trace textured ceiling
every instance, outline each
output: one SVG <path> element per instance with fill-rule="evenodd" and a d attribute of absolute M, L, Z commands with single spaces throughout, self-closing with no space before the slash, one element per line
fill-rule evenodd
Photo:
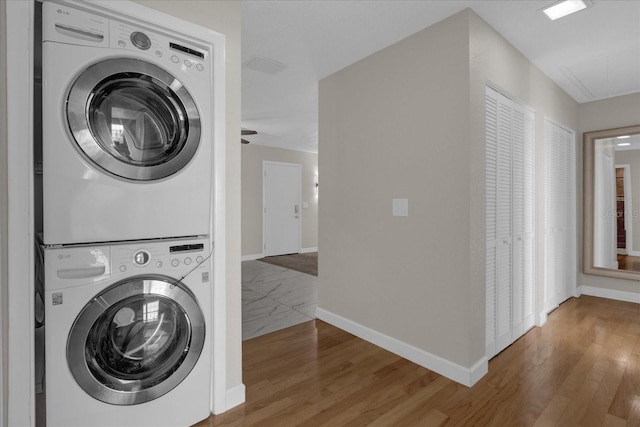
<path fill-rule="evenodd" d="M 395 1 L 375 0 L 337 1 L 329 0 L 279 1 L 242 1 L 243 19 L 242 127 L 259 131 L 257 135 L 246 137 L 251 143 L 307 151 L 317 151 L 317 110 L 318 96 L 317 85 L 319 80 L 371 54 L 468 7 L 472 9 L 493 27 L 579 103 L 640 91 L 640 0 L 596 0 L 590 8 L 554 22 L 547 19 L 539 10 L 554 1 Z"/>

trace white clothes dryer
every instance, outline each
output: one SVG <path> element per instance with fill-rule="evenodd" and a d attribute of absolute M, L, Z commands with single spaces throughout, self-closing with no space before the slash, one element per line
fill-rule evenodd
<path fill-rule="evenodd" d="M 121 426 L 187 426 L 207 418 L 210 412 L 211 368 L 211 344 L 207 337 L 211 319 L 211 278 L 209 265 L 210 245 L 206 238 L 136 242 L 127 244 L 54 247 L 45 249 L 45 306 L 47 326 L 45 334 L 46 374 L 46 423 L 48 427 L 63 426 Z"/>
<path fill-rule="evenodd" d="M 122 241 L 210 234 L 214 126 L 223 125 L 214 123 L 213 44 L 145 23 L 129 21 L 125 16 L 112 17 L 89 10 L 81 10 L 81 2 L 71 6 L 46 1 L 42 6 L 43 36 L 43 239 L 46 245 Z"/>

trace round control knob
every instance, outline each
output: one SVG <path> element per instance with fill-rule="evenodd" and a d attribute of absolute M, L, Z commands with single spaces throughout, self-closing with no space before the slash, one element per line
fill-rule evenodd
<path fill-rule="evenodd" d="M 184 65 L 187 67 L 191 67 L 192 65 L 191 61 L 187 59 L 187 60 L 184 61 Z"/>
<path fill-rule="evenodd" d="M 126 46 L 126 42 L 124 40 L 120 40 L 119 39 L 118 44 L 120 47 L 124 47 Z"/>
<path fill-rule="evenodd" d="M 196 259 L 197 264 L 198 263 L 202 263 L 203 262 L 203 258 L 202 256 L 198 256 Z"/>
<path fill-rule="evenodd" d="M 177 267 L 179 264 L 179 260 L 175 259 L 174 258 L 171 262 L 171 264 L 173 267 Z"/>
<path fill-rule="evenodd" d="M 191 258 L 187 257 L 186 259 L 185 257 L 184 264 L 186 265 L 190 265 L 192 261 Z"/>
<path fill-rule="evenodd" d="M 176 55 L 172 55 L 171 57 L 171 61 L 175 63 L 178 63 L 179 61 L 179 59 Z"/>
<path fill-rule="evenodd" d="M 203 66 L 202 64 L 198 63 L 196 66 L 196 67 L 198 71 L 202 71 L 204 67 Z"/>
<path fill-rule="evenodd" d="M 144 266 L 148 264 L 150 260 L 150 253 L 144 250 L 139 250 L 141 251 L 136 252 L 133 257 L 133 262 L 138 266 Z"/>
<path fill-rule="evenodd" d="M 150 48 L 151 46 L 151 41 L 147 35 L 141 32 L 136 31 L 132 33 L 130 37 L 131 41 L 134 45 L 135 46 L 142 50 L 146 50 Z"/>
<path fill-rule="evenodd" d="M 125 265 L 121 265 L 119 268 L 120 272 L 126 272 L 127 268 Z"/>
<path fill-rule="evenodd" d="M 156 263 L 156 267 L 159 268 L 161 268 L 163 264 L 162 261 L 157 261 Z"/>

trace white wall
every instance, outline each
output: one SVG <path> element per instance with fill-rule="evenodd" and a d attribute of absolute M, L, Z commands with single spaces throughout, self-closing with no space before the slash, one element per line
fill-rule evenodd
<path fill-rule="evenodd" d="M 582 135 L 586 132 L 630 126 L 640 124 L 640 93 L 627 95 L 581 104 L 579 108 L 579 158 L 578 183 L 581 190 L 583 181 L 582 170 L 583 144 Z M 619 292 L 626 292 L 634 294 L 640 294 L 640 285 L 638 281 L 603 277 L 601 276 L 589 275 L 582 273 L 582 257 L 579 255 L 580 265 L 578 280 L 578 286 L 594 288 L 598 294 L 614 296 Z M 580 190 L 580 203 L 579 207 L 580 217 L 580 230 L 582 230 L 582 193 Z M 582 248 L 582 237 L 579 244 Z"/>
<path fill-rule="evenodd" d="M 7 253 L 7 214 L 6 210 L 7 194 L 7 162 L 6 158 L 7 140 L 7 111 L 6 80 L 7 76 L 6 67 L 7 60 L 6 55 L 6 15 L 6 2 L 0 2 L 0 47 L 0 93 L 0 399 L 1 403 L 0 412 L 0 426 L 7 426 L 7 406 L 8 402 L 7 387 L 7 334 L 6 330 L 7 322 L 7 287 L 8 283 L 6 271 Z"/>
<path fill-rule="evenodd" d="M 577 129 L 577 104 L 478 16 L 467 9 L 331 75 L 320 82 L 320 139 L 319 166 L 322 179 L 322 203 L 319 208 L 320 287 L 319 292 L 319 314 L 366 329 L 369 336 L 385 335 L 391 347 L 407 345 L 433 368 L 445 365 L 457 372 L 467 370 L 473 382 L 485 366 L 485 326 L 484 89 L 489 82 L 536 109 L 536 133 L 538 182 L 542 176 L 545 116 L 570 128 Z M 391 217 L 391 198 L 409 198 L 409 217 Z M 542 275 L 538 273 L 538 288 L 542 288 Z"/>
<path fill-rule="evenodd" d="M 34 327 L 33 302 L 33 200 L 31 186 L 33 176 L 32 133 L 32 81 L 33 17 L 34 3 L 27 1 L 5 3 L 7 20 L 1 24 L 6 31 L 6 74 L 2 74 L 7 86 L 3 101 L 8 106 L 4 111 L 6 135 L 6 164 L 2 165 L 6 180 L 5 200 L 6 224 L 3 246 L 12 250 L 4 253 L 4 287 L 7 299 L 6 303 L 5 350 L 7 367 L 6 376 L 6 425 L 26 426 L 33 425 L 35 408 L 34 353 L 33 337 Z"/>
<path fill-rule="evenodd" d="M 315 192 L 314 177 L 318 175 L 318 154 L 314 153 L 249 144 L 244 144 L 241 149 L 242 155 L 242 255 L 246 257 L 255 258 L 263 253 L 263 178 L 263 161 L 283 162 L 300 164 L 302 168 L 302 201 L 308 203 L 309 207 L 301 210 L 302 214 L 302 249 L 318 248 L 318 226 L 317 222 L 318 202 L 318 197 Z"/>

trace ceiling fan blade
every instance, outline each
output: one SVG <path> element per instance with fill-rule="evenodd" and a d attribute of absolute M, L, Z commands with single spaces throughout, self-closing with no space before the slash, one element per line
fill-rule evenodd
<path fill-rule="evenodd" d="M 248 129 L 242 129 L 241 131 L 241 135 L 253 135 L 257 134 L 257 131 Z"/>
<path fill-rule="evenodd" d="M 247 140 L 243 138 L 241 138 L 241 143 L 244 144 L 248 144 L 251 143 Z"/>

